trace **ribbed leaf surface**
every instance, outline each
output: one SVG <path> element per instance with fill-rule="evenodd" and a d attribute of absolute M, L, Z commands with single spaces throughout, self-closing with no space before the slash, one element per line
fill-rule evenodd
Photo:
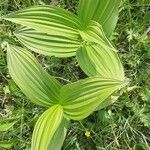
<path fill-rule="evenodd" d="M 63 99 L 62 104 L 63 102 L 63 106 L 64 112 L 69 118 L 76 120 L 80 120 L 83 119 L 92 113 L 99 105 L 101 103 L 115 91 L 125 84 L 122 81 L 111 79 L 102 78 L 98 77 L 92 77 L 84 80 L 81 80 L 77 82 L 63 86 L 61 90 L 61 96 Z"/>
<path fill-rule="evenodd" d="M 64 125 L 63 123 L 62 125 L 63 115 L 63 111 L 62 107 L 58 105 L 54 105 L 42 114 L 38 120 L 36 124 L 33 132 L 32 141 L 31 150 L 50 150 L 52 149 L 48 149 L 49 143 L 53 140 L 53 136 L 54 136 L 56 132 L 60 132 L 62 131 L 57 131 L 57 129 L 62 129 L 58 127 L 61 126 L 62 126 L 63 129 Z M 59 135 L 60 137 L 63 135 Z M 60 149 L 55 149 L 57 150 L 61 149 L 59 148 Z M 57 140 L 56 138 L 55 140 Z"/>
<path fill-rule="evenodd" d="M 69 57 L 75 55 L 77 49 L 79 48 L 80 44 L 78 40 L 76 39 L 70 39 L 70 38 L 59 35 L 54 35 L 40 32 L 32 29 L 27 28 L 23 28 L 16 32 L 15 31 L 15 35 L 21 43 L 25 45 L 28 48 L 33 51 L 46 55 L 50 56 L 63 57 Z"/>
<path fill-rule="evenodd" d="M 87 43 L 83 46 L 77 51 L 77 59 L 80 66 L 85 73 L 89 76 L 93 76 L 97 75 L 101 77 L 110 78 L 121 80 L 123 81 L 124 79 L 124 72 L 123 67 L 115 48 L 113 47 L 104 34 L 101 27 L 98 23 L 92 21 L 90 25 L 87 29 L 86 31 L 80 33 L 82 37 Z"/>
<path fill-rule="evenodd" d="M 115 79 L 124 80 L 124 74 L 122 66 L 117 53 L 111 50 L 110 50 L 106 47 L 104 47 L 100 45 L 96 44 L 91 44 L 93 45 L 84 46 L 77 51 L 77 59 L 80 66 L 85 73 L 89 76 L 93 76 L 97 75 L 101 77 L 111 78 Z"/>
<path fill-rule="evenodd" d="M 88 43 L 96 43 L 102 45 L 108 46 L 108 48 L 114 50 L 112 51 L 116 51 L 116 50 L 112 45 L 106 36 L 101 25 L 95 21 L 90 21 L 88 25 L 85 30 L 79 31 L 81 38 Z"/>
<path fill-rule="evenodd" d="M 58 98 L 59 90 L 61 87 L 60 83 L 52 77 L 45 72 L 32 54 L 26 50 L 15 46 L 9 45 L 8 48 L 7 55 L 7 59 L 9 72 L 12 78 L 20 88 L 25 95 L 29 98 L 30 98 L 33 103 L 43 106 L 48 107 L 58 102 Z"/>
<path fill-rule="evenodd" d="M 44 5 L 45 6 L 36 6 L 29 8 L 24 9 L 14 13 L 8 15 L 3 17 L 6 20 L 13 21 L 11 22 L 17 23 L 30 28 L 35 29 L 40 32 L 44 33 L 48 33 L 54 35 L 61 35 L 69 38 L 73 38 L 77 39 L 78 37 L 78 31 L 76 30 L 81 29 L 80 21 L 79 23 L 77 16 L 63 9 L 57 7 Z"/>
<path fill-rule="evenodd" d="M 80 2 L 78 8 L 78 14 L 80 19 L 86 28 L 90 20 L 94 20 L 98 22 L 102 25 L 105 32 L 107 36 L 110 36 L 114 29 L 116 25 L 118 17 L 118 8 L 120 4 L 120 0 L 87 0 L 80 0 Z"/>
<path fill-rule="evenodd" d="M 100 110 L 109 106 L 113 104 L 114 102 L 115 104 L 115 100 L 116 102 L 119 97 L 119 93 L 117 96 L 117 94 L 113 94 L 113 95 L 109 97 L 100 104 L 96 109 L 96 111 Z"/>
<path fill-rule="evenodd" d="M 49 144 L 48 149 L 49 150 L 61 150 L 62 144 L 63 146 L 63 142 L 64 140 L 66 135 L 69 122 L 70 121 L 65 118 L 63 118 L 63 119 L 55 133 L 52 139 Z"/>
<path fill-rule="evenodd" d="M 20 30 L 20 31 L 15 33 L 19 41 L 31 50 L 45 55 L 61 57 L 67 57 L 75 55 L 75 51 L 77 50 L 79 46 L 80 36 L 78 30 L 82 29 L 81 25 L 77 16 L 63 9 L 57 7 L 44 5 L 46 6 L 36 6 L 18 11 L 14 13 L 8 14 L 9 15 L 3 17 L 3 19 L 8 20 L 12 22 L 20 24 L 24 26 L 27 26 L 28 28 Z"/>

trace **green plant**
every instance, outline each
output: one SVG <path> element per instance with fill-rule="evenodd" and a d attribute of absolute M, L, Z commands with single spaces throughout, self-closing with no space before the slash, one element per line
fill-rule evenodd
<path fill-rule="evenodd" d="M 68 84 L 63 86 L 55 79 L 44 71 L 33 55 L 29 52 L 19 47 L 8 45 L 7 59 L 9 71 L 13 79 L 23 92 L 26 96 L 30 98 L 32 102 L 41 106 L 48 107 L 48 110 L 43 113 L 37 122 L 33 133 L 32 144 L 32 149 L 54 149 L 51 147 L 56 146 L 55 142 L 59 139 L 61 143 L 57 144 L 59 150 L 66 133 L 66 125 L 70 119 L 76 120 L 80 120 L 86 117 L 95 110 L 98 105 L 102 102 L 115 91 L 125 85 L 125 82 L 113 79 L 102 78 L 97 76 L 75 82 L 76 83 Z M 63 132 L 64 136 L 62 136 Z"/>
<path fill-rule="evenodd" d="M 32 149 L 53 149 L 59 136 L 59 145 L 57 142 L 58 149 L 60 149 L 66 133 L 67 125 L 70 119 L 76 120 L 80 120 L 86 117 L 90 114 L 101 104 L 106 105 L 104 100 L 110 96 L 111 94 L 125 86 L 127 83 L 124 73 L 123 67 L 114 46 L 109 42 L 108 38 L 115 26 L 118 13 L 119 0 L 117 1 L 115 6 L 110 0 L 105 7 L 105 0 L 100 4 L 98 0 L 92 8 L 90 0 L 88 2 L 89 7 L 86 6 L 91 13 L 94 10 L 93 16 L 88 16 L 87 11 L 83 11 L 86 1 L 80 1 L 78 12 L 79 17 L 76 16 L 60 8 L 48 6 L 38 6 L 25 9 L 5 16 L 2 18 L 25 26 L 14 33 L 20 42 L 30 49 L 36 52 L 47 55 L 59 57 L 68 57 L 76 55 L 79 64 L 82 69 L 90 78 L 85 79 L 74 83 L 62 86 L 57 80 L 47 74 L 40 66 L 32 54 L 25 50 L 19 47 L 9 45 L 7 55 L 9 72 L 13 79 L 23 92 L 28 97 L 35 103 L 41 106 L 49 107 L 49 109 L 43 113 L 37 122 L 33 133 L 32 144 Z M 99 11 L 104 9 L 102 15 L 98 17 Z M 108 28 L 108 23 L 112 22 L 110 28 Z M 106 38 L 103 28 L 105 31 L 107 36 Z M 98 22 L 99 22 L 103 25 L 101 26 Z M 97 6 L 101 6 L 98 9 Z M 112 11 L 109 11 L 110 7 Z"/>

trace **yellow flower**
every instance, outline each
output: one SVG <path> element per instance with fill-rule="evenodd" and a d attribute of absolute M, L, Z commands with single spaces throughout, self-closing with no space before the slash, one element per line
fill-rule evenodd
<path fill-rule="evenodd" d="M 91 132 L 90 131 L 86 131 L 85 134 L 85 135 L 88 139 L 91 135 Z"/>

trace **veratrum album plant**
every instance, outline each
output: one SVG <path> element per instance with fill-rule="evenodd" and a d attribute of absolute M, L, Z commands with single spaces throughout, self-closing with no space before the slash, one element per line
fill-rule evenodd
<path fill-rule="evenodd" d="M 10 21 L 22 25 L 14 34 L 18 39 L 26 48 L 24 48 L 8 44 L 7 49 L 7 57 L 9 73 L 15 82 L 26 96 L 34 103 L 47 108 L 47 109 L 39 118 L 36 124 L 33 132 L 31 150 L 57 150 L 61 149 L 67 130 L 68 125 L 70 120 L 81 120 L 88 116 L 99 107 L 102 108 L 112 103 L 110 99 L 107 99 L 109 96 L 118 90 L 127 85 L 127 81 L 124 74 L 124 70 L 116 49 L 114 47 L 109 40 L 109 37 L 112 33 L 116 24 L 118 16 L 118 8 L 120 4 L 120 0 L 93 0 L 80 0 L 78 8 L 78 16 L 72 13 L 60 8 L 52 6 L 36 6 L 15 12 L 2 17 L 2 19 Z M 59 57 L 65 57 L 76 56 L 78 62 L 82 70 L 87 74 L 88 78 L 86 79 L 80 80 L 74 83 L 63 85 L 56 80 L 56 79 L 45 72 L 36 59 L 27 49 L 45 55 Z"/>

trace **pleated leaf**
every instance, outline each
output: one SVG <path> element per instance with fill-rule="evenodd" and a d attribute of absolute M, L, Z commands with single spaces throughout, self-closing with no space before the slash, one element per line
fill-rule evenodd
<path fill-rule="evenodd" d="M 108 46 L 108 48 L 114 51 L 117 51 L 110 42 L 106 36 L 102 27 L 98 22 L 94 21 L 90 21 L 88 25 L 85 30 L 83 30 L 79 31 L 80 35 L 83 40 L 84 41 L 88 43 L 86 44 L 91 43 L 96 43 L 101 45 Z"/>
<path fill-rule="evenodd" d="M 45 6 L 36 6 L 28 8 L 3 16 L 3 19 L 28 27 L 28 28 L 15 33 L 15 34 L 19 40 L 21 42 L 30 49 L 39 53 L 51 56 L 54 55 L 58 57 L 67 57 L 75 55 L 75 52 L 79 46 L 80 37 L 79 34 L 78 30 L 81 30 L 82 28 L 81 24 L 77 16 L 72 13 L 58 7 L 43 5 Z M 33 29 L 35 30 L 30 30 Z"/>
<path fill-rule="evenodd" d="M 90 26 L 87 29 L 87 30 L 81 33 L 80 33 L 82 37 L 87 43 L 80 48 L 77 52 L 77 59 L 80 66 L 83 71 L 89 76 L 93 76 L 97 75 L 101 77 L 116 79 L 124 81 L 124 70 L 122 64 L 115 48 L 113 47 L 104 34 L 100 25 L 95 22 L 92 21 Z"/>
<path fill-rule="evenodd" d="M 101 77 L 103 77 L 115 79 L 124 80 L 124 73 L 123 68 L 117 53 L 106 48 L 100 45 L 96 44 L 91 44 L 93 45 L 84 46 L 80 48 L 77 52 L 77 59 L 80 66 L 83 71 L 89 76 L 93 76 L 97 75 Z"/>
<path fill-rule="evenodd" d="M 36 52 L 39 53 L 50 56 L 63 57 L 67 57 L 74 56 L 76 52 L 80 45 L 79 41 L 76 39 L 70 39 L 70 38 L 59 35 L 54 35 L 40 32 L 32 29 L 27 28 L 23 28 L 13 34 L 15 34 L 15 35 L 21 43 L 25 45 L 25 46 L 31 50 Z"/>
<path fill-rule="evenodd" d="M 117 101 L 120 96 L 119 94 L 117 95 L 118 94 L 113 94 L 113 95 L 109 97 L 100 104 L 96 109 L 96 111 L 103 109 L 111 105 Z"/>
<path fill-rule="evenodd" d="M 69 118 L 75 120 L 79 120 L 83 119 L 89 115 L 107 98 L 115 91 L 123 86 L 124 86 L 124 82 L 117 80 L 104 78 L 98 77 L 92 77 L 82 80 L 78 81 L 74 83 L 63 86 L 60 93 L 63 100 L 62 101 L 64 112 Z"/>
<path fill-rule="evenodd" d="M 86 28 L 91 19 L 92 20 L 99 22 L 102 26 L 107 36 L 110 36 L 114 29 L 116 25 L 118 17 L 118 10 L 121 0 L 88 0 L 80 0 L 78 8 L 78 14 L 80 19 Z"/>
<path fill-rule="evenodd" d="M 35 29 L 40 32 L 44 33 L 48 33 L 54 35 L 61 35 L 67 37 L 74 38 L 78 38 L 78 29 L 81 29 L 81 25 L 79 21 L 77 16 L 73 14 L 72 13 L 58 7 L 57 7 L 45 5 L 43 6 L 36 6 L 20 10 L 16 12 L 3 16 L 3 19 L 19 24 L 26 26 L 30 28 Z"/>
<path fill-rule="evenodd" d="M 59 135 L 56 136 L 60 137 L 61 142 L 57 143 L 60 145 L 58 146 L 57 144 L 58 149 L 55 150 L 59 150 L 62 144 L 63 140 L 62 136 L 64 137 L 64 135 L 63 130 L 64 130 L 65 126 L 63 118 L 63 110 L 61 106 L 59 105 L 54 105 L 42 114 L 38 120 L 35 126 L 32 137 L 32 141 L 31 150 L 51 150 L 48 147 L 52 140 L 56 140 L 57 140 L 58 139 L 54 137 L 56 134 L 59 134 Z M 61 134 L 63 134 L 63 135 L 60 135 Z M 53 141 L 55 143 L 56 141 L 55 142 Z"/>
<path fill-rule="evenodd" d="M 69 120 L 68 120 L 65 118 L 63 118 L 63 119 L 55 133 L 52 139 L 49 144 L 48 149 L 49 150 L 61 150 L 61 148 L 63 144 L 63 142 L 65 138 L 67 131 L 68 126 L 69 124 Z"/>
<path fill-rule="evenodd" d="M 33 103 L 43 106 L 48 107 L 56 103 L 58 103 L 59 91 L 59 90 L 61 87 L 60 83 L 55 79 L 45 72 L 36 59 L 31 53 L 24 49 L 20 47 L 9 45 L 8 48 L 7 55 L 7 59 L 9 72 L 12 78 L 22 91 Z"/>

